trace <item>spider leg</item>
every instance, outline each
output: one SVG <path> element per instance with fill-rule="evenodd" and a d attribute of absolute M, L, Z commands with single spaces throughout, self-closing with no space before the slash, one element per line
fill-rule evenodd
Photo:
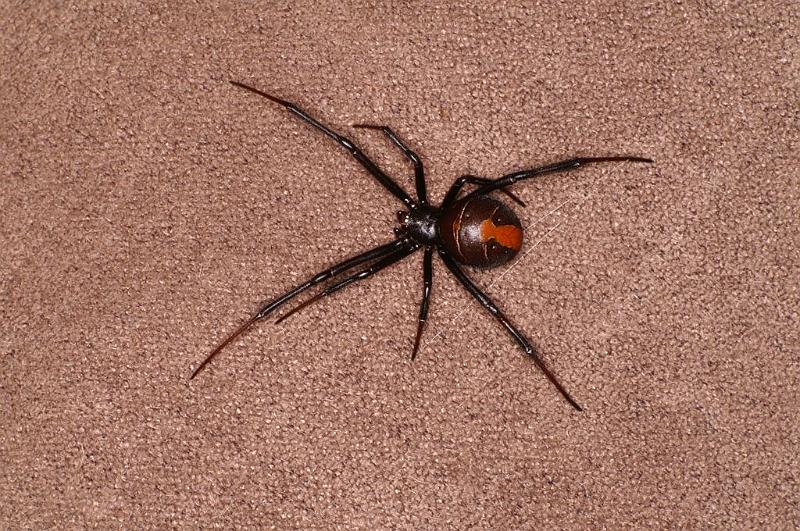
<path fill-rule="evenodd" d="M 552 173 L 563 172 L 576 169 L 589 164 L 608 162 L 634 162 L 653 163 L 654 161 L 648 158 L 631 156 L 611 156 L 609 157 L 585 157 L 575 158 L 527 170 L 520 171 L 509 174 L 495 180 L 471 192 L 467 197 L 485 194 L 511 185 L 517 182 L 541 175 Z"/>
<path fill-rule="evenodd" d="M 401 247 L 395 251 L 365 268 L 346 278 L 331 285 L 316 295 L 305 302 L 300 304 L 278 319 L 276 325 L 295 313 L 327 296 L 328 296 L 352 283 L 368 278 L 379 271 L 398 262 L 418 249 L 418 245 L 410 242 L 405 247 Z"/>
<path fill-rule="evenodd" d="M 455 181 L 448 191 L 442 203 L 442 208 L 445 208 L 455 201 L 461 188 L 466 184 L 483 185 L 492 184 L 490 183 L 495 182 L 491 179 L 479 177 L 471 175 L 463 175 Z M 499 190 L 522 207 L 526 206 L 524 202 L 517 196 L 504 188 Z"/>
<path fill-rule="evenodd" d="M 337 133 L 319 122 L 293 103 L 277 98 L 250 86 L 232 80 L 231 84 L 255 93 L 281 105 L 307 123 L 318 129 L 349 151 L 354 158 L 375 177 L 377 181 L 409 208 L 415 205 L 414 200 L 370 159 L 348 138 Z"/>
<path fill-rule="evenodd" d="M 423 260 L 423 297 L 421 302 L 418 323 L 411 359 L 414 360 L 417 354 L 422 334 L 427 318 L 429 307 L 430 295 L 432 287 L 432 247 L 428 246 L 425 250 Z"/>
<path fill-rule="evenodd" d="M 419 204 L 427 204 L 427 195 L 424 171 L 423 163 L 417 154 L 409 148 L 403 142 L 392 129 L 387 126 L 383 126 L 368 124 L 354 124 L 352 127 L 365 129 L 380 130 L 396 145 L 413 164 L 415 172 L 415 185 Z"/>
<path fill-rule="evenodd" d="M 306 290 L 320 283 L 345 271 L 370 260 L 381 258 L 406 247 L 407 243 L 404 239 L 398 239 L 391 242 L 366 251 L 337 264 L 317 274 L 303 283 L 264 305 L 242 325 L 217 346 L 191 374 L 190 379 L 192 379 L 226 346 L 256 322 L 264 318 L 288 301 Z"/>
<path fill-rule="evenodd" d="M 512 325 L 507 318 L 497 307 L 490 298 L 479 289 L 466 275 L 457 264 L 445 251 L 440 248 L 439 254 L 445 264 L 457 279 L 465 288 L 495 319 L 501 323 L 525 352 L 531 358 L 563 396 L 576 410 L 582 411 L 581 407 L 570 395 L 540 358 L 536 350 L 519 330 Z"/>

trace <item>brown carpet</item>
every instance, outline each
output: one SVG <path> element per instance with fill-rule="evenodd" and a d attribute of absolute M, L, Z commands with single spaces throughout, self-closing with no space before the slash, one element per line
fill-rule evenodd
<path fill-rule="evenodd" d="M 800 244 L 798 3 L 702 2 L 643 4 L 595 2 L 394 4 L 324 1 L 286 7 L 152 3 L 143 8 L 105 2 L 93 7 L 50 7 L 38 1 L 0 7 L 0 298 L 0 528 L 275 526 L 279 528 L 799 527 Z M 469 273 L 531 339 L 586 412 L 575 411 L 436 259 L 431 317 L 419 358 L 409 361 L 421 288 L 421 253 L 277 325 L 264 321 L 229 347 L 190 384 L 187 376 L 213 347 L 264 301 L 342 258 L 391 239 L 399 202 L 376 183 L 344 150 L 276 105 L 227 83 L 243 81 L 296 102 L 357 142 L 408 190 L 413 189 L 410 166 L 378 132 L 349 128 L 360 121 L 391 125 L 425 160 L 431 194 L 438 202 L 456 176 L 469 173 L 491 177 L 576 155 L 634 154 L 654 157 L 656 165 L 608 163 L 515 186 L 528 207 L 516 209 L 527 230 L 523 253 L 513 267 Z"/>

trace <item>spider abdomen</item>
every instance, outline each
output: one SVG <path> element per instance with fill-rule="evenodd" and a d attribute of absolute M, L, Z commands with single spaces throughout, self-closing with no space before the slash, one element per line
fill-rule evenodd
<path fill-rule="evenodd" d="M 485 268 L 495 267 L 512 259 L 519 251 L 522 244 L 523 232 L 519 220 L 513 211 L 500 201 L 487 196 L 478 196 L 461 198 L 443 212 L 439 222 L 439 237 L 447 252 L 458 261 L 466 265 Z"/>

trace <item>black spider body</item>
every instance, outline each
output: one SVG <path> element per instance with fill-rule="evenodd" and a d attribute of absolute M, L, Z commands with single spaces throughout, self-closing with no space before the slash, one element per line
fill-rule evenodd
<path fill-rule="evenodd" d="M 482 268 L 496 267 L 505 263 L 514 258 L 521 249 L 523 234 L 521 223 L 513 211 L 499 200 L 486 196 L 473 196 L 457 200 L 443 212 L 439 224 L 440 244 L 461 264 Z"/>
<path fill-rule="evenodd" d="M 192 374 L 191 379 L 228 344 L 256 322 L 265 318 L 287 302 L 308 289 L 332 279 L 327 287 L 280 318 L 279 322 L 308 305 L 350 284 L 367 278 L 423 247 L 423 292 L 412 356 L 416 356 L 427 317 L 432 286 L 432 255 L 435 250 L 447 268 L 473 297 L 502 325 L 576 410 L 582 409 L 542 361 L 537 352 L 524 335 L 513 325 L 488 296 L 477 287 L 461 269 L 461 265 L 484 268 L 497 267 L 515 257 L 522 247 L 523 231 L 518 218 L 508 206 L 488 194 L 497 191 L 505 194 L 520 205 L 525 205 L 506 188 L 517 182 L 541 175 L 576 169 L 587 164 L 606 162 L 653 162 L 649 158 L 622 156 L 575 158 L 552 164 L 509 174 L 497 179 L 490 179 L 466 175 L 456 179 L 439 206 L 432 205 L 428 202 L 423 163 L 389 127 L 363 124 L 354 127 L 380 130 L 400 149 L 414 166 L 416 199 L 409 195 L 371 160 L 349 139 L 328 128 L 295 105 L 238 82 L 232 84 L 262 96 L 282 106 L 332 139 L 345 149 L 385 188 L 404 204 L 406 210 L 397 213 L 400 226 L 395 229 L 395 240 L 352 257 L 317 274 L 303 283 L 264 305 L 248 320 L 213 350 Z M 478 187 L 460 198 L 461 190 L 466 183 Z"/>

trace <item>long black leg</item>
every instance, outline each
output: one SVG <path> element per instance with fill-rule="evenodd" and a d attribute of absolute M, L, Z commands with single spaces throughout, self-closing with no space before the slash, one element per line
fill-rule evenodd
<path fill-rule="evenodd" d="M 411 359 L 414 360 L 417 354 L 422 334 L 427 318 L 429 307 L 430 296 L 432 288 L 432 247 L 428 246 L 425 250 L 423 260 L 423 297 L 421 302 L 418 323 Z"/>
<path fill-rule="evenodd" d="M 575 158 L 544 166 L 512 173 L 492 181 L 492 182 L 470 192 L 467 197 L 486 194 L 513 184 L 522 180 L 546 174 L 573 170 L 588 164 L 608 162 L 634 162 L 653 163 L 654 161 L 648 158 L 631 156 L 612 156 L 610 157 L 591 157 Z"/>
<path fill-rule="evenodd" d="M 331 285 L 310 299 L 294 308 L 277 320 L 276 325 L 295 313 L 321 299 L 328 296 L 352 283 L 368 278 L 379 271 L 399 261 L 414 252 L 419 247 L 413 243 L 408 243 L 406 247 L 403 247 L 365 268 L 346 278 Z"/>
<path fill-rule="evenodd" d="M 415 183 L 417 195 L 417 199 L 420 204 L 427 204 L 427 195 L 424 171 L 423 163 L 417 154 L 405 145 L 393 130 L 387 126 L 383 126 L 368 124 L 354 124 L 353 128 L 360 128 L 378 130 L 382 131 L 405 155 L 413 164 L 415 172 Z"/>
<path fill-rule="evenodd" d="M 335 132 L 322 124 L 294 104 L 270 95 L 257 89 L 235 81 L 231 81 L 232 84 L 255 93 L 283 106 L 309 124 L 320 130 L 350 152 L 353 157 L 359 162 L 388 190 L 405 204 L 408 208 L 412 208 L 415 204 L 414 200 L 357 147 L 350 139 Z"/>
<path fill-rule="evenodd" d="M 190 379 L 192 379 L 226 346 L 256 322 L 266 317 L 285 303 L 306 290 L 322 282 L 356 266 L 368 261 L 384 257 L 403 248 L 408 244 L 405 240 L 398 239 L 352 257 L 317 274 L 307 281 L 262 306 L 259 310 L 242 325 L 215 348 L 193 372 Z"/>
<path fill-rule="evenodd" d="M 511 324 L 508 319 L 497 307 L 488 296 L 483 293 L 466 275 L 452 258 L 443 250 L 439 248 L 439 254 L 446 266 L 473 297 L 492 314 L 494 318 L 502 324 L 522 348 L 534 361 L 563 396 L 576 410 L 582 411 L 581 407 L 570 395 L 540 358 L 537 352 L 524 335 Z"/>
<path fill-rule="evenodd" d="M 493 179 L 484 178 L 471 175 L 465 175 L 458 178 L 449 189 L 442 202 L 441 208 L 445 208 L 455 201 L 461 188 L 466 184 L 485 185 L 492 183 Z M 525 207 L 525 203 L 514 194 L 506 189 L 500 189 L 499 191 L 505 194 L 521 206 Z"/>

